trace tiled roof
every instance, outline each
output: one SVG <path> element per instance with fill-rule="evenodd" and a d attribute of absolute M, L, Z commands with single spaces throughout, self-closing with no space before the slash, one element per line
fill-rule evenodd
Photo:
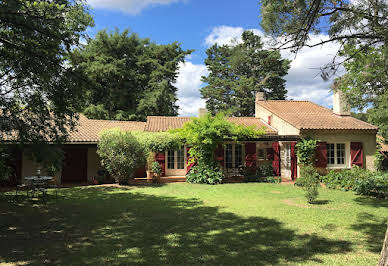
<path fill-rule="evenodd" d="M 137 131 L 143 131 L 146 124 L 145 122 L 129 121 L 123 121 L 101 120 L 95 120 L 86 118 L 85 116 L 81 114 L 78 123 L 78 125 L 74 131 L 70 133 L 69 142 L 99 142 L 99 134 L 102 130 L 106 129 L 117 128 L 124 130 Z"/>
<path fill-rule="evenodd" d="M 342 116 L 334 114 L 332 110 L 326 108 L 308 101 L 271 100 L 261 100 L 256 102 L 269 111 L 278 116 L 298 129 L 332 129 L 339 130 L 337 129 L 368 130 L 377 130 L 377 127 L 370 124 L 349 116 Z"/>
<path fill-rule="evenodd" d="M 163 131 L 167 131 L 170 129 L 174 129 L 182 127 L 184 123 L 191 121 L 191 117 L 182 117 L 160 116 L 149 116 L 147 119 L 147 123 L 145 127 L 145 131 L 158 132 Z M 276 130 L 267 125 L 266 123 L 259 119 L 254 117 L 229 117 L 228 120 L 234 123 L 247 126 L 255 126 L 259 129 L 264 128 L 267 134 L 277 134 Z"/>

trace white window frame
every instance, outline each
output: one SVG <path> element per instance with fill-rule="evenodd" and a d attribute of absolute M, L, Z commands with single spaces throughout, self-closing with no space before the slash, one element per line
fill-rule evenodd
<path fill-rule="evenodd" d="M 245 164 L 245 147 L 244 143 L 225 143 L 224 146 L 224 168 L 227 169 L 233 169 L 238 167 L 238 164 L 236 167 L 236 145 L 241 145 L 241 158 L 242 156 L 241 166 L 244 166 Z M 227 150 L 227 145 L 232 145 L 232 166 L 231 168 L 227 168 L 226 166 Z"/>
<path fill-rule="evenodd" d="M 329 168 L 346 168 L 348 159 L 348 143 L 344 142 L 334 142 L 336 143 L 331 142 L 326 144 L 329 145 L 334 145 L 334 164 L 330 163 L 329 160 L 329 150 L 327 147 L 327 157 L 328 161 L 327 166 Z M 338 164 L 337 162 L 338 158 L 337 155 L 337 145 L 339 144 L 343 144 L 344 146 L 344 163 L 342 164 Z"/>

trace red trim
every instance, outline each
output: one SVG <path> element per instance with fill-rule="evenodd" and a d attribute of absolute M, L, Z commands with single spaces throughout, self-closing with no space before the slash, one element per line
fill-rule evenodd
<path fill-rule="evenodd" d="M 361 142 L 351 142 L 350 146 L 351 160 L 351 166 L 356 165 L 360 167 L 364 167 L 363 152 L 363 146 Z"/>
<path fill-rule="evenodd" d="M 187 147 L 187 159 L 186 164 L 187 162 L 186 174 L 190 172 L 188 171 L 190 171 L 192 167 L 196 165 L 196 162 L 193 162 L 189 163 L 189 161 L 191 158 L 189 154 L 190 147 Z"/>
<path fill-rule="evenodd" d="M 297 177 L 297 161 L 296 150 L 295 148 L 296 142 L 291 142 L 291 177 L 294 181 Z"/>
<path fill-rule="evenodd" d="M 215 158 L 219 163 L 221 167 L 224 167 L 224 149 L 222 144 L 218 144 L 218 145 L 215 152 Z"/>
<path fill-rule="evenodd" d="M 270 116 L 272 115 L 268 116 L 268 125 L 271 125 L 272 120 L 272 116 Z"/>
<path fill-rule="evenodd" d="M 279 142 L 274 142 L 272 143 L 273 155 L 273 159 L 272 164 L 275 176 L 280 176 L 281 172 L 280 165 L 280 147 Z"/>
<path fill-rule="evenodd" d="M 155 154 L 155 160 L 158 162 L 162 169 L 162 175 L 160 176 L 165 176 L 166 173 L 165 158 L 166 157 L 164 152 L 160 152 Z"/>
<path fill-rule="evenodd" d="M 325 168 L 327 167 L 328 160 L 327 147 L 327 143 L 325 142 L 318 142 L 317 145 L 315 153 L 315 165 L 316 167 Z"/>
<path fill-rule="evenodd" d="M 255 168 L 256 166 L 256 143 L 254 142 L 250 142 L 245 144 L 245 166 L 251 168 Z"/>

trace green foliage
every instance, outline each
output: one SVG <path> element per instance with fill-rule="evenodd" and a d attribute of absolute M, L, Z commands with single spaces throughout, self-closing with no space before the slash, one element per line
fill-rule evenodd
<path fill-rule="evenodd" d="M 167 115 L 172 116 L 177 115 L 178 106 L 176 104 L 177 99 L 176 94 L 177 89 L 174 85 L 177 75 L 179 64 L 183 62 L 186 55 L 190 54 L 192 50 L 183 50 L 178 42 L 164 45 L 160 45 L 152 42 L 147 38 L 142 39 L 135 33 L 130 34 L 129 30 L 109 32 L 102 30 L 96 34 L 95 39 L 89 39 L 85 46 L 74 51 L 71 59 L 72 65 L 79 66 L 88 78 L 89 82 L 86 95 L 87 103 L 83 112 L 90 118 L 125 120 L 145 120 L 148 115 Z"/>
<path fill-rule="evenodd" d="M 84 2 L 83 1 L 63 0 L 53 1 L 39 0 L 33 1 L 14 0 L 10 1 L 0 1 L 0 123 L 0 133 L 18 132 L 19 143 L 35 143 L 51 141 L 58 142 L 65 140 L 68 134 L 68 129 L 74 126 L 77 111 L 82 103 L 83 88 L 85 84 L 85 78 L 77 67 L 72 67 L 67 64 L 70 50 L 79 45 L 80 39 L 86 37 L 84 32 L 88 26 L 93 26 L 93 21 Z"/>
<path fill-rule="evenodd" d="M 4 146 L 0 146 L 0 181 L 2 181 L 9 180 L 12 173 L 12 169 L 9 164 L 9 160 L 11 159 L 11 155 L 9 152 L 8 148 Z"/>
<path fill-rule="evenodd" d="M 206 164 L 201 161 L 196 165 L 192 167 L 190 171 L 186 176 L 186 178 L 187 182 L 194 183 L 198 183 L 209 184 L 213 185 L 222 183 L 223 179 L 224 179 L 224 175 L 222 171 L 218 165 L 214 162 L 210 163 L 206 163 Z"/>
<path fill-rule="evenodd" d="M 153 173 L 157 174 L 159 177 L 162 173 L 162 169 L 159 163 L 157 162 L 153 162 L 151 165 L 151 169 Z"/>
<path fill-rule="evenodd" d="M 244 177 L 244 181 L 247 182 L 263 182 L 276 183 L 281 180 L 277 178 L 273 178 L 273 168 L 271 164 L 265 164 L 258 167 L 243 167 L 239 169 L 239 173 Z"/>
<path fill-rule="evenodd" d="M 346 70 L 345 74 L 337 79 L 334 88 L 342 91 L 345 95 L 352 108 L 356 108 L 360 110 L 367 108 L 367 118 L 369 122 L 379 127 L 379 134 L 388 140 L 388 80 L 387 76 L 388 66 L 388 48 L 385 46 L 375 48 L 369 47 L 368 49 L 364 48 L 360 49 L 353 45 L 346 45 L 342 53 L 343 56 L 351 56 L 353 57 L 344 64 Z"/>
<path fill-rule="evenodd" d="M 214 153 L 217 146 L 226 140 L 230 140 L 235 141 L 245 139 L 254 138 L 264 134 L 264 130 L 259 130 L 253 127 L 247 127 L 229 122 L 223 113 L 219 113 L 214 116 L 207 114 L 200 118 L 193 118 L 192 121 L 185 123 L 182 128 L 171 131 L 173 133 L 180 139 L 186 143 L 190 148 L 189 154 L 192 159 L 198 162 L 200 161 L 206 163 L 214 162 Z"/>
<path fill-rule="evenodd" d="M 303 138 L 296 144 L 295 149 L 296 147 L 296 153 L 299 163 L 303 165 L 313 165 L 314 163 L 315 156 L 315 152 L 317 145 L 317 140 L 309 138 Z"/>
<path fill-rule="evenodd" d="M 358 194 L 363 195 L 370 195 L 378 197 L 388 197 L 388 172 L 372 172 L 368 170 L 357 167 L 353 167 L 352 169 L 340 170 L 335 171 L 335 170 L 330 171 L 327 175 L 322 177 L 322 181 L 325 183 L 328 188 L 335 189 L 349 190 L 354 191 Z"/>
<path fill-rule="evenodd" d="M 301 177 L 297 179 L 296 184 L 297 185 L 302 187 L 305 192 L 305 196 L 309 204 L 315 203 L 314 202 L 318 196 L 318 188 L 320 183 L 319 180 L 319 175 L 314 167 L 310 165 L 304 165 L 301 169 Z"/>
<path fill-rule="evenodd" d="M 111 176 L 115 178 L 116 182 L 122 184 L 126 184 L 131 177 L 132 179 L 134 171 L 141 165 L 144 165 L 146 158 L 143 147 L 136 137 L 128 131 L 122 131 L 118 129 L 110 129 L 102 132 L 101 134 L 97 152 L 101 159 L 102 165 L 107 169 Z"/>
<path fill-rule="evenodd" d="M 167 150 L 175 150 L 183 145 L 181 137 L 175 134 L 168 132 L 133 132 L 133 134 L 143 146 L 146 152 L 163 152 Z"/>
<path fill-rule="evenodd" d="M 47 174 L 53 176 L 61 172 L 63 166 L 63 162 L 65 158 L 64 151 L 60 146 L 52 144 L 42 143 L 37 143 L 35 144 L 29 145 L 26 151 L 27 154 L 31 159 L 39 164 L 39 167 L 41 167 L 42 173 Z"/>
<path fill-rule="evenodd" d="M 384 159 L 384 155 L 380 152 L 379 147 L 376 151 L 374 160 L 374 164 L 375 170 L 379 171 L 383 170 L 382 168 L 383 164 L 382 166 Z"/>
<path fill-rule="evenodd" d="M 265 32 L 270 35 L 281 48 L 292 48 L 292 51 L 297 51 L 305 46 L 309 47 L 319 45 L 323 43 L 340 41 L 342 45 L 350 44 L 354 43 L 361 47 L 365 47 L 374 45 L 381 46 L 386 45 L 388 31 L 386 26 L 388 14 L 388 5 L 386 1 L 363 0 L 358 1 L 336 0 L 338 1 L 324 0 L 319 1 L 303 0 L 295 1 L 261 0 L 261 25 Z M 322 32 L 327 33 L 330 38 L 314 42 L 309 41 L 311 37 Z"/>
<path fill-rule="evenodd" d="M 287 92 L 285 88 L 285 81 L 283 77 L 287 74 L 290 65 L 290 61 L 282 58 L 279 52 L 264 49 L 261 38 L 250 31 L 245 31 L 242 35 L 242 44 L 225 45 L 219 46 L 216 44 L 206 50 L 207 56 L 205 63 L 210 72 L 208 76 L 202 77 L 202 81 L 208 84 L 208 85 L 200 89 L 202 96 L 206 101 L 207 107 L 213 115 L 221 111 L 227 111 L 236 116 L 254 116 L 255 108 L 255 93 L 260 91 L 265 93 L 266 99 L 284 99 Z"/>

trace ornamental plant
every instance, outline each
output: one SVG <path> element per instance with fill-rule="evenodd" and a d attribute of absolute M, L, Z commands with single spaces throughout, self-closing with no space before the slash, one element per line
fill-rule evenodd
<path fill-rule="evenodd" d="M 223 175 L 221 170 L 218 166 L 214 156 L 217 146 L 227 140 L 237 141 L 241 139 L 248 139 L 257 137 L 265 133 L 263 129 L 259 130 L 252 126 L 248 127 L 232 123 L 228 121 L 224 113 L 219 113 L 213 117 L 209 114 L 199 118 L 194 118 L 189 122 L 185 123 L 182 128 L 177 129 L 170 131 L 190 147 L 189 153 L 191 162 L 195 161 L 198 164 L 192 168 L 193 174 L 187 179 L 189 182 L 212 183 L 220 183 L 218 171 Z M 209 171 L 212 171 L 211 175 Z M 208 180 L 213 179 L 213 181 Z"/>
<path fill-rule="evenodd" d="M 310 138 L 303 138 L 295 145 L 296 149 L 296 154 L 301 165 L 313 165 L 314 163 L 315 156 L 315 152 L 317 145 L 318 140 L 317 140 Z"/>
<path fill-rule="evenodd" d="M 315 201 L 318 196 L 319 192 L 318 193 L 319 181 L 319 175 L 313 166 L 309 165 L 303 165 L 301 169 L 301 176 L 302 177 L 297 180 L 297 185 L 301 186 L 305 192 L 305 196 L 309 204 L 311 204 Z"/>
<path fill-rule="evenodd" d="M 112 177 L 114 177 L 116 182 L 120 184 L 127 184 L 129 179 L 133 177 L 133 174 L 136 168 L 145 163 L 146 159 L 143 147 L 136 137 L 130 132 L 117 129 L 110 129 L 102 132 L 97 152 L 101 159 L 101 164 L 105 167 Z"/>

